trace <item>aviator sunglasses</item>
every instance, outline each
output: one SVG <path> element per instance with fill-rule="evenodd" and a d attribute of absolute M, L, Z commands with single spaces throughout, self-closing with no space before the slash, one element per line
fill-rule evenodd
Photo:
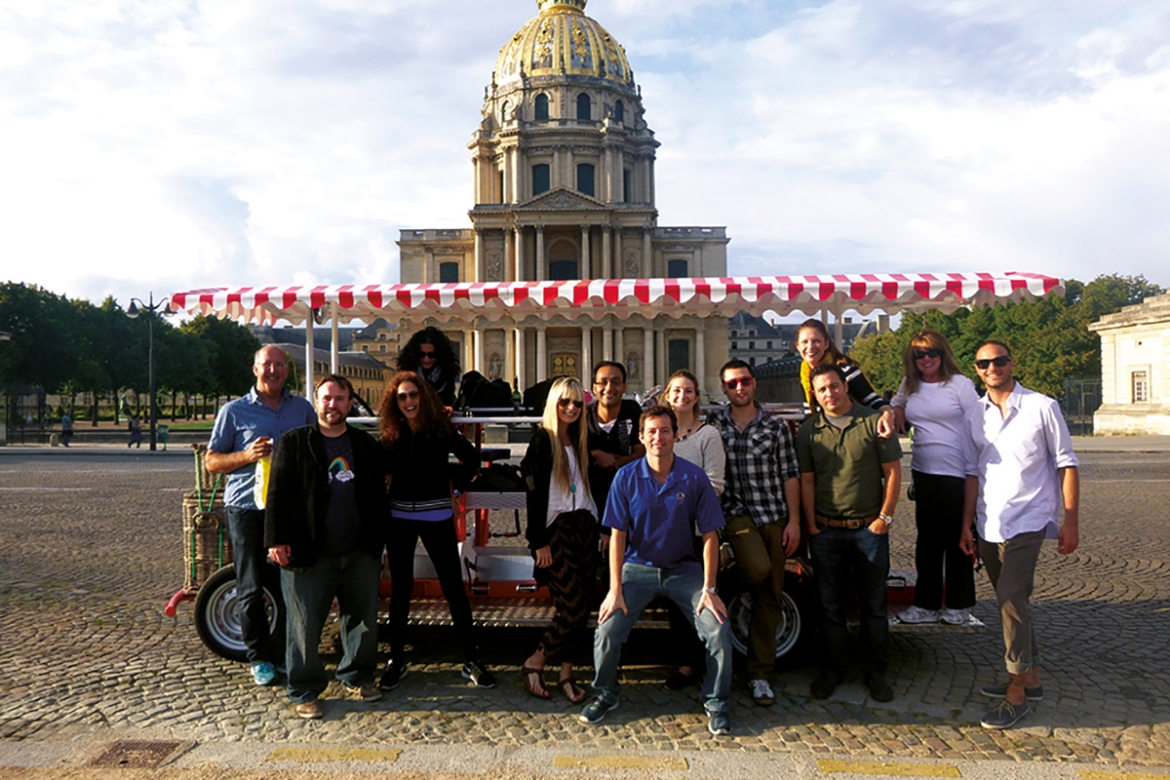
<path fill-rule="evenodd" d="M 558 406 L 562 408 L 568 408 L 571 406 L 578 409 L 583 408 L 585 402 L 581 401 L 562 397 L 557 402 Z"/>
<path fill-rule="evenodd" d="M 732 378 L 724 381 L 724 385 L 728 388 L 732 390 L 738 389 L 741 386 L 745 388 L 749 387 L 754 383 L 754 378 L 750 377 L 744 377 L 742 378 Z"/>
<path fill-rule="evenodd" d="M 976 367 L 980 370 L 987 370 L 993 363 L 996 367 L 1001 368 L 1006 367 L 1011 360 L 1011 357 L 1006 355 L 1002 355 L 991 359 L 977 359 L 975 362 Z"/>
<path fill-rule="evenodd" d="M 934 348 L 929 348 L 927 349 L 919 349 L 913 352 L 913 359 L 918 360 L 929 358 L 937 358 L 941 356 L 941 351 Z"/>

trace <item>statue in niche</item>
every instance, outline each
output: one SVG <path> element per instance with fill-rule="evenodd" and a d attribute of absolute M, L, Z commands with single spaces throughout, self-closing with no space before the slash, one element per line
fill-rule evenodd
<path fill-rule="evenodd" d="M 625 365 L 628 379 L 634 380 L 641 379 L 640 362 L 640 354 L 636 352 L 630 352 L 626 354 Z"/>
<path fill-rule="evenodd" d="M 488 379 L 492 380 L 501 378 L 503 369 L 503 357 L 498 353 L 494 352 L 489 356 L 488 375 Z"/>

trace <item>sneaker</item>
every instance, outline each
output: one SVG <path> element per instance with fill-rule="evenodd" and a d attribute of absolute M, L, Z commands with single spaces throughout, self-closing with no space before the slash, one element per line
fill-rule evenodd
<path fill-rule="evenodd" d="M 910 624 L 922 624 L 937 623 L 940 618 L 940 611 L 924 609 L 916 605 L 912 605 L 898 615 L 899 622 Z"/>
<path fill-rule="evenodd" d="M 479 662 L 468 662 L 463 665 L 461 673 L 464 679 L 470 680 L 476 687 L 488 689 L 495 687 L 496 681 L 493 674 L 489 671 Z"/>
<path fill-rule="evenodd" d="M 983 716 L 981 724 L 984 728 L 993 729 L 1006 729 L 1011 727 L 1026 715 L 1030 710 L 1030 706 L 1027 701 L 1019 705 L 1014 705 L 1005 698 L 993 709 Z"/>
<path fill-rule="evenodd" d="M 379 682 L 379 686 L 382 690 L 387 691 L 395 689 L 408 674 L 408 669 L 406 665 L 397 661 L 391 660 L 388 663 L 385 671 L 381 677 Z"/>
<path fill-rule="evenodd" d="M 600 697 L 596 697 L 588 704 L 584 708 L 578 718 L 580 722 L 590 725 L 596 725 L 602 721 L 607 713 L 617 708 L 618 702 L 609 703 Z"/>
<path fill-rule="evenodd" d="M 261 686 L 267 686 L 272 684 L 275 679 L 276 673 L 273 663 L 264 661 L 252 663 L 250 668 L 255 684 Z"/>
<path fill-rule="evenodd" d="M 951 625 L 964 625 L 968 623 L 970 618 L 970 614 L 968 610 L 961 610 L 946 608 L 941 612 L 940 618 L 942 622 Z"/>
<path fill-rule="evenodd" d="M 810 684 L 810 694 L 813 698 L 820 699 L 827 699 L 832 695 L 838 685 L 842 682 L 842 678 L 839 674 L 833 673 L 823 673 Z"/>
<path fill-rule="evenodd" d="M 755 704 L 761 706 L 771 706 L 775 703 L 774 694 L 768 682 L 762 679 L 753 679 L 749 683 L 752 699 Z"/>
<path fill-rule="evenodd" d="M 382 696 L 381 690 L 377 686 L 371 685 L 352 685 L 348 683 L 343 683 L 344 690 L 352 696 L 367 702 L 374 702 L 380 700 Z"/>
<path fill-rule="evenodd" d="M 870 693 L 871 698 L 878 702 L 890 702 L 894 697 L 894 692 L 883 676 L 875 675 L 867 679 L 866 683 Z"/>
<path fill-rule="evenodd" d="M 313 700 L 308 702 L 298 703 L 294 705 L 294 710 L 298 717 L 305 719 L 322 719 L 324 712 L 324 708 L 319 700 Z"/>
<path fill-rule="evenodd" d="M 727 736 L 732 734 L 732 729 L 729 717 L 725 712 L 708 712 L 708 729 L 713 736 Z"/>
<path fill-rule="evenodd" d="M 997 685 L 985 686 L 980 689 L 980 694 L 986 697 L 999 699 L 1006 697 L 1006 695 L 1010 682 Z M 1042 701 L 1044 697 L 1043 686 L 1039 685 L 1034 688 L 1025 688 L 1025 695 L 1026 701 L 1033 702 L 1037 702 Z"/>

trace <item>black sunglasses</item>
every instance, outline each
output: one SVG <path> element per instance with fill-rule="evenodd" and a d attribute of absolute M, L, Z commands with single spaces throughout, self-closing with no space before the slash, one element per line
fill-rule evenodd
<path fill-rule="evenodd" d="M 583 408 L 585 402 L 577 400 L 561 397 L 557 403 L 560 408 L 569 408 L 570 406 L 578 408 Z"/>
<path fill-rule="evenodd" d="M 977 359 L 975 362 L 976 367 L 980 370 L 986 370 L 993 364 L 997 367 L 1002 368 L 1007 366 L 1011 360 L 1011 357 L 1007 355 L 1002 355 L 991 359 Z"/>
<path fill-rule="evenodd" d="M 919 360 L 927 358 L 937 358 L 941 356 L 941 351 L 933 348 L 929 348 L 924 350 L 918 350 L 914 351 L 913 356 L 914 360 Z"/>
<path fill-rule="evenodd" d="M 413 400 L 420 397 L 420 392 L 416 390 L 412 391 L 401 391 L 396 393 L 396 397 L 401 400 Z"/>

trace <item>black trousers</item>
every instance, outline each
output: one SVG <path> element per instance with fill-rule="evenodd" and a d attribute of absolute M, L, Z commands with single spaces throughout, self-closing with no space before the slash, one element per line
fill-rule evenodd
<path fill-rule="evenodd" d="M 417 543 L 421 539 L 434 567 L 451 614 L 457 638 L 467 661 L 479 661 L 479 656 L 474 637 L 471 608 L 462 577 L 453 517 L 440 521 L 422 521 L 391 518 L 387 544 L 392 584 L 392 591 L 389 610 L 391 635 L 391 658 L 400 662 L 404 660 L 407 624 L 414 581 L 414 560 Z"/>
<path fill-rule="evenodd" d="M 914 604 L 924 609 L 939 610 L 943 602 L 944 571 L 946 590 L 946 606 L 953 609 L 968 609 L 975 604 L 973 561 L 959 549 L 962 521 L 965 484 L 965 478 L 927 474 L 913 470 L 916 507 L 917 545 L 915 555 L 917 578 Z"/>

